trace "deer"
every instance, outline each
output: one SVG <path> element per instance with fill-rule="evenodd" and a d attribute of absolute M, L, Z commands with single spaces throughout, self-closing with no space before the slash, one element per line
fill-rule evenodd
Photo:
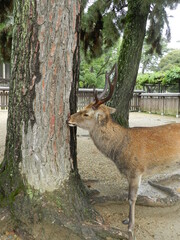
<path fill-rule="evenodd" d="M 135 226 L 135 206 L 137 198 L 138 189 L 140 185 L 142 176 L 152 171 L 158 173 L 173 163 L 180 162 L 180 124 L 176 123 L 152 127 L 138 127 L 126 128 L 113 121 L 111 114 L 115 113 L 116 109 L 105 105 L 112 97 L 118 76 L 118 71 L 117 64 L 115 64 L 109 73 L 106 73 L 106 80 L 105 87 L 102 93 L 98 96 L 97 91 L 94 94 L 95 100 L 78 112 L 69 116 L 68 123 L 71 128 L 76 126 L 87 130 L 95 145 L 99 150 L 101 152 L 115 163 L 120 173 L 124 174 L 127 179 L 129 187 L 128 191 L 129 211 L 129 218 L 123 222 L 128 225 L 128 232 L 129 240 L 134 240 L 135 238 L 134 230 Z M 111 83 L 110 76 L 115 71 L 112 82 Z M 108 85 L 109 87 L 109 94 L 108 91 Z"/>

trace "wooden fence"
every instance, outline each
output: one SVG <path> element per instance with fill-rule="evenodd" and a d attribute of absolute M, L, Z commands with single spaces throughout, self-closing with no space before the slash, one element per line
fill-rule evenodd
<path fill-rule="evenodd" d="M 91 89 L 80 88 L 78 91 L 78 108 L 79 110 L 83 108 L 83 107 L 87 105 L 94 100 L 94 91 L 95 90 Z M 130 104 L 130 111 L 139 111 L 140 102 L 140 95 L 145 91 L 139 90 L 134 90 L 133 98 L 131 99 Z M 100 93 L 104 90 L 102 89 L 96 89 L 98 93 Z"/>
<path fill-rule="evenodd" d="M 133 97 L 130 102 L 130 111 L 138 111 L 161 114 L 162 115 L 173 115 L 177 117 L 180 117 L 180 93 L 144 93 L 143 91 L 139 90 L 135 90 L 133 96 Z M 94 97 L 93 89 L 79 89 L 78 94 L 78 107 L 79 111 L 81 109 L 88 104 L 93 101 Z M 0 109 L 7 109 L 8 105 L 9 97 L 9 87 L 0 87 Z M 102 89 L 97 89 L 98 93 L 102 92 Z"/>
<path fill-rule="evenodd" d="M 130 104 L 130 111 L 133 111 L 155 113 L 163 115 L 173 115 L 177 117 L 180 117 L 180 93 L 145 93 L 144 91 L 140 90 L 134 90 L 133 98 L 131 99 Z M 82 109 L 84 106 L 93 101 L 93 89 L 79 89 L 78 94 L 78 109 Z M 102 92 L 102 89 L 97 89 L 98 92 Z"/>
<path fill-rule="evenodd" d="M 0 109 L 7 109 L 8 108 L 9 96 L 9 87 L 2 87 L 1 85 L 0 90 Z"/>
<path fill-rule="evenodd" d="M 141 93 L 140 97 L 139 106 L 139 111 L 143 111 L 151 113 L 155 113 L 163 115 L 175 115 L 176 117 L 180 117 L 180 93 Z"/>

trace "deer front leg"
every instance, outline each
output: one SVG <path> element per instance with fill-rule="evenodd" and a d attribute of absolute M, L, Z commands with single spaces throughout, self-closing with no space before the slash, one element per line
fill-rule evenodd
<path fill-rule="evenodd" d="M 139 175 L 135 177 L 129 179 L 129 194 L 128 198 L 129 202 L 129 217 L 128 228 L 129 240 L 134 240 L 135 238 L 134 234 L 135 220 L 135 204 L 136 202 L 138 189 L 141 181 L 141 175 Z"/>

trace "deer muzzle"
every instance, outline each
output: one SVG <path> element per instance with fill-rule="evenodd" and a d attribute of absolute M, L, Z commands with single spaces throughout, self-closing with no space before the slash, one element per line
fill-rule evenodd
<path fill-rule="evenodd" d="M 70 127 L 74 127 L 78 125 L 72 120 L 71 115 L 70 114 L 68 117 L 67 123 Z"/>

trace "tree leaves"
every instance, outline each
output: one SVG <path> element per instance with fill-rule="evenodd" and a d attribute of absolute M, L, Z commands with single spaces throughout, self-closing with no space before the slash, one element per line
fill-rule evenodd
<path fill-rule="evenodd" d="M 11 51 L 12 35 L 13 18 L 12 14 L 13 10 L 13 0 L 0 0 L 0 62 L 4 61 L 5 62 L 9 62 L 10 60 Z"/>

